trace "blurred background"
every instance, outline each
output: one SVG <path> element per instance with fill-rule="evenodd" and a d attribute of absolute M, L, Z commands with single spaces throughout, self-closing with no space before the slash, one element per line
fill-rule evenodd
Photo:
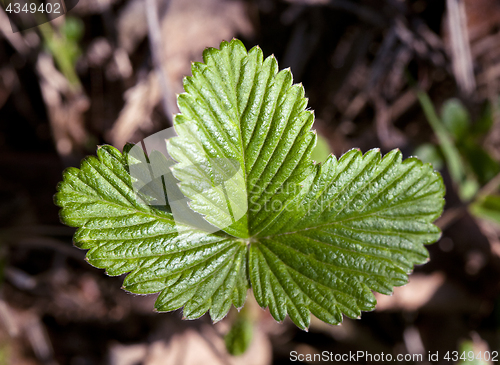
<path fill-rule="evenodd" d="M 5 11 L 0 9 L 0 364 L 74 364 L 148 365 L 159 364 L 290 364 L 290 351 L 313 355 L 326 350 L 338 355 L 362 350 L 374 354 L 425 354 L 439 352 L 439 363 L 450 363 L 443 358 L 447 351 L 500 351 L 500 114 L 500 0 L 81 0 L 68 14 L 35 28 L 13 33 Z M 171 125 L 171 114 L 176 112 L 175 94 L 182 92 L 182 77 L 190 74 L 190 61 L 200 61 L 203 49 L 236 36 L 249 48 L 259 44 L 266 55 L 275 54 L 281 68 L 291 67 L 296 82 L 302 82 L 316 117 L 315 129 L 321 137 L 314 158 L 320 162 L 330 151 L 339 156 L 351 148 L 401 149 L 405 157 L 417 155 L 442 173 L 447 189 L 445 212 L 437 223 L 444 231 L 441 241 L 429 246 L 430 263 L 416 268 L 408 285 L 396 289 L 393 296 L 377 295 L 377 310 L 363 314 L 361 320 L 346 319 L 341 326 L 329 326 L 313 318 L 308 334 L 298 329 L 288 320 L 279 325 L 249 297 L 243 322 L 234 312 L 214 326 L 206 315 L 197 321 L 181 321 L 181 311 L 161 315 L 152 311 L 155 296 L 131 296 L 120 289 L 123 277 L 110 278 L 84 261 L 85 252 L 72 247 L 73 229 L 61 225 L 52 198 L 64 167 L 77 166 L 84 156 L 95 153 L 96 145 L 109 143 L 121 150 L 125 142 L 136 142 Z M 242 356 L 229 355 L 223 338 L 238 332 L 236 348 L 250 347 Z M 477 364 L 495 363 L 484 358 L 473 360 Z"/>

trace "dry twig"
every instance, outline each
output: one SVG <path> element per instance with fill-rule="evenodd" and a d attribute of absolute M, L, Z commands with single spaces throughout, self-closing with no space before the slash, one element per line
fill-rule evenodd
<path fill-rule="evenodd" d="M 470 95 L 474 90 L 476 86 L 473 69 L 473 65 L 469 41 L 468 35 L 467 22 L 463 0 L 447 0 L 448 20 L 449 32 L 450 36 L 451 54 L 453 62 L 453 71 L 458 84 L 462 91 Z"/>

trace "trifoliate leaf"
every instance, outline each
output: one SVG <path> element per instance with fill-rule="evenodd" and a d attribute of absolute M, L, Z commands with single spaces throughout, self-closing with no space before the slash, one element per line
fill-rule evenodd
<path fill-rule="evenodd" d="M 185 318 L 196 318 L 209 311 L 213 320 L 220 320 L 232 305 L 243 306 L 249 282 L 258 303 L 269 310 L 276 320 L 283 321 L 287 314 L 298 327 L 308 328 L 311 313 L 331 324 L 342 322 L 342 314 L 357 318 L 362 310 L 372 310 L 375 306 L 374 290 L 388 295 L 397 286 L 405 284 L 414 264 L 424 263 L 429 258 L 424 245 L 438 240 L 441 231 L 431 223 L 442 213 L 444 189 L 440 175 L 414 157 L 403 161 L 400 151 L 393 151 L 383 157 L 376 149 L 363 154 L 353 149 L 338 160 L 331 155 L 323 164 L 314 164 L 310 157 L 316 138 L 310 130 L 314 115 L 307 110 L 302 85 L 293 85 L 290 70 L 279 71 L 274 57 L 263 58 L 262 51 L 256 47 L 247 52 L 240 41 L 222 42 L 220 50 L 209 49 L 204 52 L 204 63 L 193 63 L 193 76 L 185 79 L 185 93 L 177 97 L 181 113 L 174 118 L 178 137 L 169 140 L 168 151 L 178 163 L 173 166 L 173 174 L 179 181 L 180 191 L 190 199 L 190 208 L 220 230 L 214 234 L 189 226 L 189 222 L 176 222 L 168 204 L 154 205 L 161 197 L 161 185 L 149 184 L 137 195 L 132 188 L 140 177 L 130 173 L 129 164 L 138 163 L 109 146 L 98 149 L 98 158 L 87 158 L 79 169 L 68 169 L 55 197 L 64 223 L 79 228 L 75 236 L 76 245 L 89 250 L 87 256 L 90 263 L 115 275 L 130 272 L 123 283 L 126 290 L 140 294 L 160 292 L 156 305 L 159 310 L 168 311 L 183 307 Z M 151 153 L 149 162 L 162 160 Z"/>

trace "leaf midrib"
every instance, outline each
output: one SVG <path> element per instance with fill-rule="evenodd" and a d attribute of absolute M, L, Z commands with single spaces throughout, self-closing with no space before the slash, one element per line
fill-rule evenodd
<path fill-rule="evenodd" d="M 327 226 L 343 223 L 347 221 L 354 220 L 361 220 L 373 216 L 379 216 L 380 213 L 385 211 L 399 206 L 409 202 L 405 198 L 405 200 L 397 204 L 387 207 L 375 212 L 368 213 L 363 215 L 359 215 L 348 217 L 344 219 L 339 220 L 318 225 L 312 227 L 308 227 L 294 231 L 286 232 L 276 233 L 266 236 L 260 237 L 256 236 L 252 236 L 251 238 L 264 239 L 268 239 L 272 237 L 299 233 L 303 231 L 311 230 Z M 423 195 L 416 200 L 419 200 L 425 198 L 436 193 L 437 192 L 431 192 L 431 193 Z M 407 234 L 412 234 L 411 232 L 401 232 Z M 430 222 L 424 221 L 420 221 L 423 223 L 428 223 Z M 380 216 L 380 218 L 388 218 L 384 216 Z M 427 233 L 419 233 L 422 234 L 429 234 Z M 418 233 L 413 233 L 414 234 Z"/>

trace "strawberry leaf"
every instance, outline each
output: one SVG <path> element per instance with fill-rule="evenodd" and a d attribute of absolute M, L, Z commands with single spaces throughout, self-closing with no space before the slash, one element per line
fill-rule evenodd
<path fill-rule="evenodd" d="M 193 76 L 184 79 L 185 93 L 178 96 L 180 112 L 173 121 L 178 136 L 167 141 L 168 152 L 178 163 L 166 159 L 157 152 L 151 153 L 148 159 L 131 158 L 128 146 L 122 154 L 110 146 L 100 147 L 96 156 L 83 161 L 80 169 L 71 168 L 66 171 L 55 198 L 64 223 L 79 228 L 75 236 L 76 246 L 89 250 L 86 258 L 93 265 L 107 270 L 110 275 L 129 273 L 124 282 L 124 290 L 141 294 L 160 292 L 155 306 L 159 311 L 169 311 L 183 307 L 184 318 L 197 318 L 209 311 L 214 322 L 224 317 L 232 304 L 239 308 L 245 303 L 247 289 L 251 286 L 258 304 L 269 309 L 275 320 L 282 321 L 288 315 L 298 327 L 308 328 L 311 313 L 327 323 L 340 324 L 343 315 L 358 317 L 361 312 L 374 309 L 376 302 L 372 290 L 389 295 L 394 287 L 405 284 L 414 265 L 427 262 L 428 254 L 424 246 L 439 239 L 440 231 L 432 222 L 442 214 L 444 187 L 439 174 L 416 158 L 404 159 L 397 149 L 382 157 L 377 149 L 363 154 L 353 149 L 338 159 L 331 155 L 323 164 L 315 164 L 310 157 L 317 138 L 312 131 L 313 113 L 307 110 L 302 85 L 293 85 L 290 70 L 279 71 L 274 57 L 264 58 L 258 46 L 247 52 L 241 41 L 222 42 L 220 49 L 206 49 L 203 63 L 193 63 Z M 189 198 L 189 208 L 216 229 L 214 233 L 193 222 L 176 220 L 169 203 L 173 195 Z M 174 192 L 161 180 L 145 184 L 139 193 L 133 186 L 148 174 L 150 164 L 162 164 L 172 170 L 180 189 Z M 169 199 L 160 196 L 166 191 Z"/>

